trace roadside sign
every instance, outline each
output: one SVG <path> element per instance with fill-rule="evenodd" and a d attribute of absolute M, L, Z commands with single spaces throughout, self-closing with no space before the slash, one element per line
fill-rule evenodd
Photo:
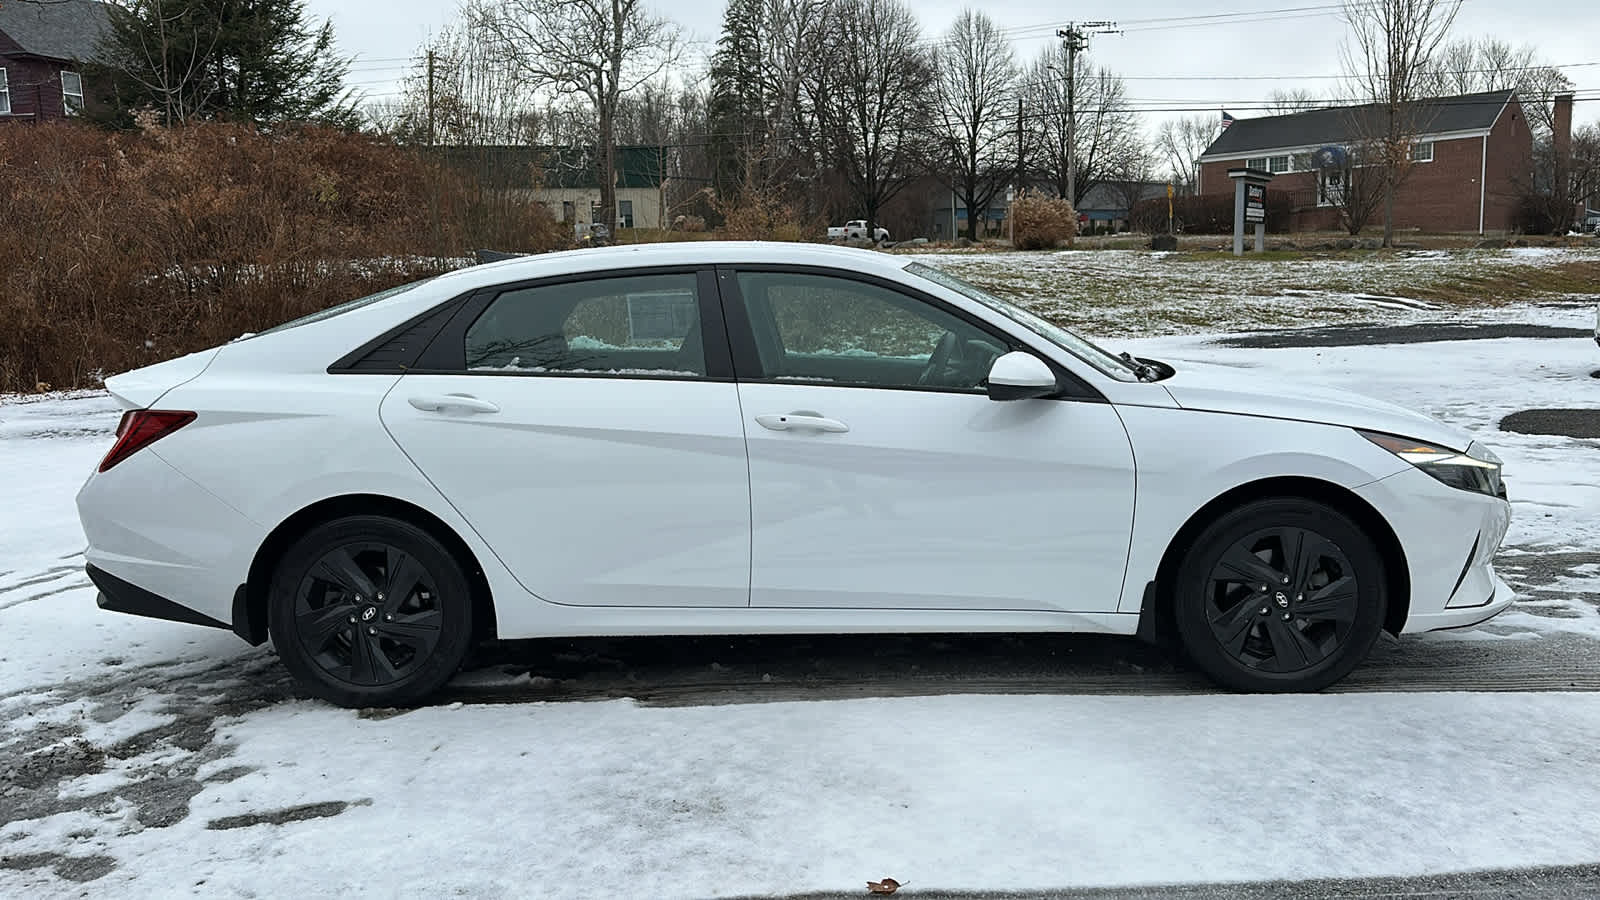
<path fill-rule="evenodd" d="M 1245 221 L 1250 222 L 1265 222 L 1265 185 L 1257 184 L 1246 184 L 1245 189 Z"/>

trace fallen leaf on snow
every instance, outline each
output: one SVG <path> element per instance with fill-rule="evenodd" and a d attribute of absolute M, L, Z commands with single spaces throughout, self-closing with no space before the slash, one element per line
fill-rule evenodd
<path fill-rule="evenodd" d="M 881 881 L 873 882 L 871 881 L 867 882 L 867 887 L 870 893 L 875 894 L 894 894 L 903 884 L 892 878 L 885 877 Z"/>

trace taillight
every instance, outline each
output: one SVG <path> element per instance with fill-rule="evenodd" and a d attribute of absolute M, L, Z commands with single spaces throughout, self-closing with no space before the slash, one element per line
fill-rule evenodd
<path fill-rule="evenodd" d="M 196 419 L 196 414 L 190 411 L 134 410 L 124 413 L 116 432 L 118 440 L 100 463 L 98 471 L 104 473 L 141 449 L 170 434 Z"/>

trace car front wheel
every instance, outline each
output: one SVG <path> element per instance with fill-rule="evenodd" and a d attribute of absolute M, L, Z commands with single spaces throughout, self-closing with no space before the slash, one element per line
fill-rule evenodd
<path fill-rule="evenodd" d="M 1344 677 L 1367 657 L 1381 630 L 1387 601 L 1385 564 L 1379 549 L 1358 524 L 1336 509 L 1307 499 L 1279 498 L 1251 502 L 1222 515 L 1199 533 L 1180 565 L 1174 596 L 1175 622 L 1186 651 L 1198 666 L 1224 687 L 1247 692 L 1318 691 Z"/>
<path fill-rule="evenodd" d="M 471 645 L 472 609 L 469 580 L 450 552 L 429 533 L 409 523 L 384 517 L 358 516 L 335 520 L 313 528 L 285 552 L 274 574 L 270 590 L 269 625 L 274 646 L 287 669 L 306 690 L 318 697 L 346 707 L 403 706 L 415 704 L 441 688 L 459 668 Z"/>

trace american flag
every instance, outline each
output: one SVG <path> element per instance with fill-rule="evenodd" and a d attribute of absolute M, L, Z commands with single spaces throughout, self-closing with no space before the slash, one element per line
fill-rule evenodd
<path fill-rule="evenodd" d="M 1226 130 L 1235 120 L 1231 114 L 1223 110 L 1221 121 L 1221 129 Z"/>

